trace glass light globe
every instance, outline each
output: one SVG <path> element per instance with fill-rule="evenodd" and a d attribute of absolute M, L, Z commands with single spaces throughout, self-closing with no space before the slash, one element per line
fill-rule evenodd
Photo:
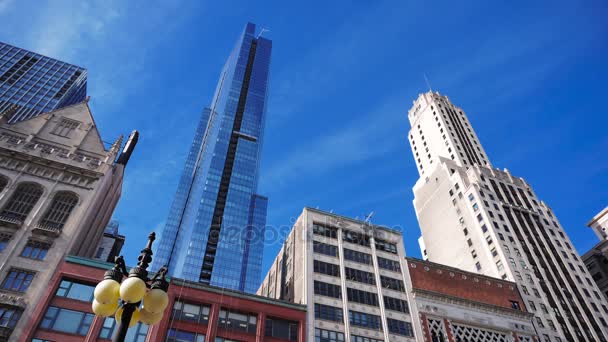
<path fill-rule="evenodd" d="M 168 304 L 168 296 L 166 292 L 160 289 L 153 289 L 148 291 L 143 298 L 143 303 L 145 310 L 151 313 L 160 313 L 164 311 Z"/>
<path fill-rule="evenodd" d="M 157 313 L 152 313 L 148 312 L 145 308 L 140 311 L 140 316 L 139 320 L 143 323 L 149 325 L 153 325 L 157 323 L 161 320 L 163 316 L 163 312 L 162 311 Z"/>
<path fill-rule="evenodd" d="M 132 327 L 137 324 L 140 318 L 140 312 L 139 308 L 136 308 L 132 315 L 131 319 L 128 326 Z M 115 319 L 117 323 L 121 321 L 122 316 L 124 309 L 124 307 L 120 307 L 116 312 L 115 317 Z"/>
<path fill-rule="evenodd" d="M 96 301 L 102 304 L 114 304 L 118 302 L 120 285 L 116 280 L 110 279 L 105 279 L 98 284 L 95 288 L 94 293 L 94 297 Z"/>
<path fill-rule="evenodd" d="M 96 300 L 93 300 L 92 305 L 92 309 L 93 311 L 97 316 L 106 317 L 113 315 L 115 313 L 118 306 L 118 300 L 115 301 L 114 304 L 110 303 L 106 304 L 101 303 Z"/>
<path fill-rule="evenodd" d="M 141 279 L 137 277 L 128 277 L 120 286 L 120 297 L 125 301 L 129 303 L 135 303 L 141 301 L 144 296 L 146 292 L 146 286 L 145 282 Z"/>

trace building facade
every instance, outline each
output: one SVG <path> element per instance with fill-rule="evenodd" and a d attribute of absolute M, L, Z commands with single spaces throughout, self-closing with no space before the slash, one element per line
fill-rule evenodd
<path fill-rule="evenodd" d="M 132 342 L 157 341 L 180 342 L 234 342 L 238 341 L 251 342 L 279 342 L 294 341 L 305 342 L 306 313 L 304 306 L 271 299 L 236 291 L 219 288 L 199 283 L 172 278 L 168 289 L 169 301 L 168 308 L 160 322 L 152 327 L 139 323 L 129 329 L 126 340 Z M 113 264 L 78 257 L 68 256 L 52 278 L 36 308 L 30 324 L 17 341 L 29 342 L 58 341 L 66 342 L 97 341 L 110 341 L 115 328 L 115 321 L 113 317 L 106 318 L 95 316 L 91 309 L 94 288 L 103 278 L 105 271 L 113 266 Z"/>
<path fill-rule="evenodd" d="M 596 245 L 583 255 L 583 260 L 593 279 L 604 296 L 608 299 L 608 237 L 607 233 L 608 225 L 608 206 L 595 216 L 587 225 L 592 228 L 600 240 Z"/>
<path fill-rule="evenodd" d="M 267 198 L 256 194 L 266 106 L 271 48 L 271 41 L 255 35 L 255 25 L 248 24 L 224 66 L 211 105 L 203 111 L 196 132 L 155 256 L 154 266 L 169 265 L 170 272 L 177 277 L 232 289 L 254 292 L 259 285 L 263 250 L 263 238 L 266 219 Z"/>
<path fill-rule="evenodd" d="M 110 149 L 105 149 L 87 103 L 83 102 L 12 124 L 7 116 L 0 116 L 0 341 L 21 335 L 30 323 L 32 316 L 32 309 L 48 285 L 55 269 L 67 253 L 91 257 L 120 197 L 124 168 L 136 143 L 136 134 L 132 135 L 118 159 L 122 138 L 117 139 Z"/>
<path fill-rule="evenodd" d="M 419 336 L 419 325 L 413 323 L 411 318 L 417 316 L 406 296 L 410 288 L 408 270 L 404 258 L 405 254 L 401 232 L 310 208 L 305 208 L 297 220 L 258 291 L 260 295 L 306 305 L 308 326 L 307 341 L 329 342 L 348 341 L 356 342 L 401 341 L 414 341 L 414 335 Z"/>
<path fill-rule="evenodd" d="M 423 332 L 417 341 L 434 342 L 453 342 L 457 341 L 480 342 L 505 342 L 509 341 L 530 342 L 537 341 L 532 321 L 533 314 L 526 312 L 524 301 L 519 292 L 515 283 L 470 272 L 422 260 L 407 258 L 407 263 L 412 284 L 412 303 L 416 306 Z"/>
<path fill-rule="evenodd" d="M 534 314 L 534 325 L 541 341 L 606 341 L 608 334 L 608 304 L 593 281 L 583 262 L 550 207 L 538 198 L 528 183 L 522 178 L 512 176 L 508 170 L 500 170 L 492 167 L 486 154 L 463 110 L 453 105 L 448 98 L 437 93 L 429 92 L 419 96 L 408 113 L 411 128 L 409 139 L 420 176 L 414 187 L 414 205 L 422 233 L 423 243 L 428 260 L 469 271 L 516 282 L 524 300 L 525 307 Z"/>
<path fill-rule="evenodd" d="M 92 257 L 95 259 L 102 260 L 100 261 L 114 262 L 115 258 L 119 256 L 125 241 L 125 236 L 119 233 L 119 221 L 113 220 L 109 222 L 104 231 L 104 233 L 96 249 L 95 255 Z"/>
<path fill-rule="evenodd" d="M 87 95 L 87 73 L 86 69 L 51 58 L 1 42 L 0 43 L 0 114 L 7 113 L 11 114 L 10 123 L 29 119 L 40 114 L 84 101 Z"/>

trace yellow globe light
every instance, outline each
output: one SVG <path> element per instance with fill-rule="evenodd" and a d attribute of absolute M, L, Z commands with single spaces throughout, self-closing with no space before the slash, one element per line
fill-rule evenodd
<path fill-rule="evenodd" d="M 116 280 L 110 279 L 105 279 L 99 283 L 96 287 L 94 291 L 94 297 L 96 301 L 102 304 L 115 304 L 118 302 L 120 285 Z"/>
<path fill-rule="evenodd" d="M 120 295 L 121 299 L 129 303 L 136 303 L 142 300 L 146 292 L 146 286 L 145 282 L 141 279 L 137 277 L 128 277 L 120 286 Z"/>
<path fill-rule="evenodd" d="M 116 312 L 118 305 L 118 301 L 115 301 L 114 304 L 110 303 L 109 304 L 105 304 L 101 303 L 96 300 L 93 300 L 92 307 L 93 312 L 98 316 L 105 317 L 111 316 L 112 315 Z"/>
<path fill-rule="evenodd" d="M 153 325 L 157 323 L 161 320 L 163 316 L 163 312 L 153 313 L 148 312 L 144 307 L 140 312 L 140 316 L 139 320 L 143 323 L 149 325 Z"/>
<path fill-rule="evenodd" d="M 152 289 L 146 293 L 143 299 L 143 304 L 146 311 L 150 313 L 162 313 L 168 305 L 168 296 L 166 292 L 160 289 Z"/>
<path fill-rule="evenodd" d="M 131 319 L 129 323 L 128 327 L 132 327 L 137 324 L 140 318 L 140 311 L 137 307 L 132 315 Z M 116 322 L 120 322 L 121 320 L 124 309 L 124 307 L 120 307 L 116 312 L 115 317 Z"/>

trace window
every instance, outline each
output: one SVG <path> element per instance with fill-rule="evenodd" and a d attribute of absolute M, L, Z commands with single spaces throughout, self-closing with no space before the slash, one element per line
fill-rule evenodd
<path fill-rule="evenodd" d="M 520 305 L 518 301 L 510 300 L 511 306 L 512 308 L 517 310 L 521 310 Z"/>
<path fill-rule="evenodd" d="M 5 176 L 0 176 L 0 192 L 1 192 L 5 189 L 8 184 L 9 183 L 8 178 L 4 177 Z"/>
<path fill-rule="evenodd" d="M 51 306 L 49 306 L 41 323 L 41 328 L 45 329 L 52 330 L 84 336 L 87 334 L 94 317 L 93 313 L 88 313 Z"/>
<path fill-rule="evenodd" d="M 402 292 L 405 292 L 405 289 L 403 281 L 396 279 L 384 276 L 381 275 L 380 278 L 382 287 L 385 288 L 394 290 Z"/>
<path fill-rule="evenodd" d="M 473 258 L 477 258 L 477 254 L 475 250 L 473 250 L 472 249 L 471 254 Z"/>
<path fill-rule="evenodd" d="M 383 296 L 385 307 L 388 311 L 389 310 L 397 311 L 405 313 L 409 313 L 407 302 L 403 300 L 391 297 L 385 296 Z"/>
<path fill-rule="evenodd" d="M 534 302 L 533 301 L 529 301 L 529 307 L 530 311 L 536 311 L 536 307 Z"/>
<path fill-rule="evenodd" d="M 339 322 L 343 322 L 343 309 L 341 308 L 315 303 L 315 318 L 318 319 L 333 321 Z"/>
<path fill-rule="evenodd" d="M 22 312 L 21 310 L 15 307 L 4 306 L 0 306 L 0 327 L 7 328 L 11 330 L 14 328 L 21 316 Z"/>
<path fill-rule="evenodd" d="M 206 305 L 201 305 L 185 303 L 177 300 L 174 304 L 172 317 L 176 320 L 186 321 L 190 322 L 206 324 L 208 323 L 210 311 L 210 306 Z"/>
<path fill-rule="evenodd" d="M 523 280 L 521 273 L 522 272 L 516 271 L 514 271 L 516 278 L 521 281 L 522 280 Z"/>
<path fill-rule="evenodd" d="M 477 270 L 480 271 L 482 267 L 480 263 L 481 262 L 476 262 L 476 263 L 475 265 Z"/>
<path fill-rule="evenodd" d="M 6 247 L 10 241 L 10 240 L 12 237 L 12 235 L 4 233 L 0 233 L 0 252 L 2 252 Z"/>
<path fill-rule="evenodd" d="M 541 318 L 539 317 L 535 317 L 537 324 L 540 328 L 544 328 L 544 324 Z"/>
<path fill-rule="evenodd" d="M 344 255 L 344 259 L 364 264 L 368 264 L 371 265 L 372 263 L 372 259 L 370 254 L 365 253 L 345 248 L 343 249 Z"/>
<path fill-rule="evenodd" d="M 387 318 L 387 324 L 389 332 L 392 333 L 407 336 L 413 337 L 413 332 L 412 325 L 411 323 L 393 319 L 389 318 Z"/>
<path fill-rule="evenodd" d="M 327 237 L 336 239 L 337 237 L 337 230 L 336 228 L 328 227 L 321 225 L 317 224 L 313 224 L 313 233 L 318 235 L 325 236 Z"/>
<path fill-rule="evenodd" d="M 320 295 L 336 298 L 341 298 L 341 290 L 340 286 L 327 283 L 318 281 L 314 281 L 314 293 Z"/>
<path fill-rule="evenodd" d="M 347 288 L 347 296 L 349 301 L 355 302 L 368 305 L 374 306 L 378 306 L 378 298 L 377 294 L 365 291 L 355 289 L 351 288 Z"/>
<path fill-rule="evenodd" d="M 49 208 L 41 221 L 42 225 L 56 229 L 62 229 L 66 222 L 71 212 L 78 202 L 78 198 L 73 192 L 61 191 L 55 195 Z"/>
<path fill-rule="evenodd" d="M 397 254 L 397 248 L 395 244 L 376 239 L 376 241 L 375 245 L 377 250 L 385 251 L 390 253 Z"/>
<path fill-rule="evenodd" d="M 61 118 L 60 122 L 56 125 L 54 130 L 50 133 L 64 137 L 69 137 L 70 133 L 76 128 L 79 126 L 79 122 L 65 118 Z"/>
<path fill-rule="evenodd" d="M 516 267 L 516 263 L 514 259 L 515 258 L 509 257 L 508 260 L 509 258 L 509 262 L 512 267 Z"/>
<path fill-rule="evenodd" d="M 297 341 L 298 326 L 297 322 L 271 317 L 267 317 L 265 320 L 265 336 L 275 337 L 276 338 L 285 339 L 291 341 Z"/>
<path fill-rule="evenodd" d="M 148 326 L 140 322 L 135 327 L 129 328 L 126 336 L 125 341 L 140 342 L 146 342 L 146 338 L 148 331 Z M 116 323 L 114 317 L 106 317 L 103 322 L 102 327 L 100 331 L 99 338 L 106 339 L 111 339 Z M 169 340 L 166 341 L 179 341 L 181 342 L 182 340 Z M 192 341 L 199 342 L 198 340 L 194 340 Z M 190 341 L 188 340 L 184 340 L 182 341 Z"/>
<path fill-rule="evenodd" d="M 55 296 L 59 297 L 63 297 L 86 302 L 91 302 L 93 298 L 93 293 L 96 286 L 79 283 L 71 280 L 63 279 L 60 284 L 56 292 Z"/>
<path fill-rule="evenodd" d="M 45 257 L 51 245 L 42 242 L 31 240 L 26 244 L 20 256 L 23 257 L 38 260 L 44 260 Z"/>
<path fill-rule="evenodd" d="M 467 239 L 467 243 L 469 247 L 473 245 L 472 241 L 469 237 L 469 239 Z"/>
<path fill-rule="evenodd" d="M 491 250 L 491 253 L 493 257 L 495 257 L 499 254 L 498 253 L 495 247 L 494 246 Z"/>
<path fill-rule="evenodd" d="M 178 330 L 172 328 L 168 330 L 166 342 L 205 342 L 205 335 L 192 332 Z"/>
<path fill-rule="evenodd" d="M 345 341 L 344 334 L 340 332 L 337 332 L 323 329 L 315 328 L 315 342 L 343 342 Z"/>
<path fill-rule="evenodd" d="M 525 295 L 529 295 L 530 294 L 527 288 L 527 287 L 522 285 L 521 287 L 522 291 Z M 541 305 L 542 307 L 542 304 Z"/>
<path fill-rule="evenodd" d="M 544 304 L 540 304 L 540 306 L 542 310 L 545 314 L 548 314 L 549 312 L 547 308 Z"/>
<path fill-rule="evenodd" d="M 361 336 L 351 334 L 351 341 L 349 342 L 383 342 L 383 340 Z"/>
<path fill-rule="evenodd" d="M 318 260 L 314 260 L 314 272 L 339 277 L 340 273 L 339 266 L 334 264 L 326 263 Z"/>
<path fill-rule="evenodd" d="M 25 292 L 29 286 L 34 276 L 34 273 L 28 271 L 15 269 L 11 269 L 8 274 L 2 285 L 2 289 L 20 292 Z"/>
<path fill-rule="evenodd" d="M 369 314 L 350 310 L 349 313 L 349 321 L 351 325 L 358 326 L 371 329 L 381 330 L 381 324 L 380 317 L 376 315 Z"/>
<path fill-rule="evenodd" d="M 338 251 L 337 246 L 327 244 L 316 241 L 313 241 L 313 251 L 316 253 L 337 257 L 338 253 Z"/>
<path fill-rule="evenodd" d="M 398 261 L 387 259 L 381 257 L 377 257 L 378 265 L 381 268 L 386 269 L 391 271 L 400 272 L 401 270 L 399 261 Z"/>
<path fill-rule="evenodd" d="M 368 247 L 370 246 L 370 242 L 369 237 L 363 234 L 347 230 L 343 230 L 343 240 L 350 243 L 357 244 L 363 246 Z"/>
<path fill-rule="evenodd" d="M 479 209 L 479 207 L 477 203 L 474 203 L 472 206 L 472 207 L 474 211 L 478 211 Z"/>
<path fill-rule="evenodd" d="M 35 183 L 20 183 L 3 209 L 0 213 L 0 216 L 22 222 L 28 215 L 43 193 L 43 188 L 39 185 Z"/>
<path fill-rule="evenodd" d="M 374 285 L 376 284 L 374 274 L 360 270 L 351 268 L 345 267 L 345 277 L 346 279 L 359 282 Z"/>
<path fill-rule="evenodd" d="M 230 310 L 222 309 L 219 314 L 219 322 L 218 327 L 229 330 L 244 331 L 242 332 L 254 333 L 256 332 L 257 322 L 257 315 L 244 313 L 239 312 Z"/>

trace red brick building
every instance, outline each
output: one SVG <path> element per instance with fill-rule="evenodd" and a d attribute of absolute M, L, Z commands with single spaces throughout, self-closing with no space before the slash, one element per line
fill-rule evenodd
<path fill-rule="evenodd" d="M 412 308 L 419 317 L 425 341 L 455 342 L 460 341 L 474 342 L 483 341 L 508 342 L 506 341 L 527 342 L 537 341 L 532 322 L 533 314 L 527 312 L 522 298 L 515 283 L 469 272 L 443 265 L 406 257 L 412 284 Z"/>
<path fill-rule="evenodd" d="M 164 341 L 221 342 L 244 341 L 258 342 L 305 341 L 306 313 L 304 306 L 231 290 L 227 290 L 192 282 L 172 278 L 169 290 L 169 306 L 162 321 L 156 325 L 149 327 L 140 323 L 129 329 L 128 341 Z M 19 337 L 19 341 L 45 342 L 50 341 L 72 342 L 79 341 L 110 341 L 115 325 L 114 319 L 94 316 L 91 309 L 91 302 L 95 285 L 102 280 L 105 271 L 111 268 L 111 264 L 89 259 L 74 257 L 67 257 L 57 270 L 46 290 L 42 299 L 34 310 L 33 318 L 26 333 Z"/>

